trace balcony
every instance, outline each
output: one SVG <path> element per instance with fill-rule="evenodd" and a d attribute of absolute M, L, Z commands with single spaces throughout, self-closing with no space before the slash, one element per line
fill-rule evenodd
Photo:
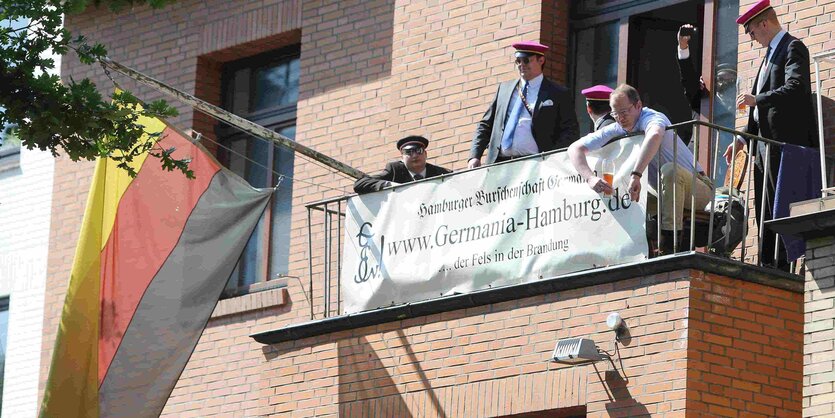
<path fill-rule="evenodd" d="M 691 128 L 694 133 L 690 151 L 709 171 L 712 201 L 698 208 L 692 195 L 681 222 L 673 217 L 674 228 L 683 232 L 673 235 L 673 251 L 661 256 L 658 248 L 662 202 L 649 203 L 660 188 L 661 164 L 657 164 L 656 185 L 645 183 L 639 211 L 616 217 L 614 211 L 629 212 L 630 203 L 623 178 L 633 163 L 642 135 L 623 136 L 590 158 L 592 163 L 614 152 L 622 154 L 615 178 L 616 196 L 610 197 L 594 194 L 576 174 L 562 150 L 403 185 L 362 197 L 351 195 L 307 204 L 309 289 L 319 290 L 310 297 L 310 321 L 252 335 L 260 343 L 274 343 L 347 329 L 558 292 L 615 282 L 628 278 L 692 269 L 798 292 L 802 290 L 802 279 L 796 275 L 758 264 L 762 256 L 761 243 L 771 232 L 755 222 L 753 170 L 757 158 L 745 149 L 736 150 L 728 166 L 721 154 L 732 136 L 742 137 L 768 152 L 785 144 L 700 121 L 692 121 L 674 125 L 668 129 Z M 594 223 L 608 211 L 612 214 L 609 227 L 590 226 L 598 238 L 581 237 L 589 232 L 582 224 L 557 239 L 543 239 L 511 248 L 503 236 L 544 229 L 555 223 L 586 218 Z M 359 305 L 349 295 L 346 308 L 345 288 L 360 275 L 389 282 L 387 298 L 370 298 Z M 565 200 L 546 209 L 550 193 L 579 194 L 585 208 Z M 398 213 L 386 205 L 390 199 L 399 211 L 405 210 L 402 203 L 409 195 L 437 197 L 430 202 L 419 199 L 406 204 L 413 213 L 394 220 Z M 459 220 L 445 219 L 478 207 L 497 205 L 474 213 L 478 221 L 462 227 Z M 374 219 L 375 225 L 386 224 L 389 232 L 374 238 L 371 223 L 361 224 L 360 206 Z M 398 232 L 424 220 L 434 226 L 417 230 L 431 232 L 405 239 Z M 514 206 L 500 207 L 504 201 L 538 195 L 537 199 Z M 424 253 L 384 263 L 378 261 L 398 252 Z M 437 273 L 411 274 L 422 264 L 430 264 Z M 585 254 L 564 256 L 578 241 Z M 594 252 L 595 240 L 611 246 L 603 252 Z M 460 193 L 455 197 L 437 196 L 437 189 Z M 509 265 L 498 269 L 476 267 L 497 262 Z M 344 254 L 360 259 L 346 268 Z M 492 215 L 510 209 L 522 215 Z M 673 182 L 672 196 L 675 201 L 680 183 Z M 799 272 L 803 266 L 792 263 L 788 271 Z M 772 202 L 765 189 L 761 198 Z M 473 183 L 472 195 L 465 189 Z M 466 248 L 480 248 L 476 254 Z M 672 170 L 688 170 L 678 165 Z M 432 188 L 445 183 L 446 188 Z"/>

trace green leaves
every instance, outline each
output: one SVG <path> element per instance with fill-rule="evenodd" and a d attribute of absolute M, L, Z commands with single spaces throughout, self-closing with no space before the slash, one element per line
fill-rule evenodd
<path fill-rule="evenodd" d="M 15 132 L 22 146 L 32 149 L 50 150 L 54 155 L 65 153 L 74 161 L 108 157 L 118 161 L 118 165 L 132 175 L 137 174 L 129 164 L 138 156 L 147 152 L 159 159 L 163 167 L 169 170 L 180 170 L 190 178 L 194 176 L 185 160 L 175 160 L 171 153 L 157 148 L 158 133 L 151 135 L 151 140 L 147 142 L 143 126 L 138 123 L 140 117 L 169 118 L 177 115 L 177 110 L 161 100 L 146 104 L 129 92 L 119 92 L 104 98 L 93 82 L 86 78 L 79 81 L 71 79 L 62 83 L 59 77 L 48 73 L 54 64 L 47 51 L 63 55 L 72 49 L 83 64 L 94 64 L 107 55 L 106 46 L 91 42 L 83 35 L 73 35 L 61 26 L 63 14 L 83 12 L 90 4 L 90 0 L 0 0 L 0 101 L 0 126 L 16 126 Z M 162 7 L 172 0 L 96 0 L 91 3 L 96 6 L 105 5 L 116 11 L 129 7 L 147 4 L 153 7 Z M 114 86 L 103 86 L 104 91 Z"/>

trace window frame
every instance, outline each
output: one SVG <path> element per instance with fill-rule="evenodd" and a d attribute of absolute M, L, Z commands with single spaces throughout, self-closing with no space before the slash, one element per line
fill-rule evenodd
<path fill-rule="evenodd" d="M 298 96 L 295 102 L 254 111 L 250 111 L 253 105 L 256 82 L 255 72 L 259 69 L 300 59 L 300 45 L 296 44 L 223 64 L 221 71 L 221 107 L 240 116 L 274 131 L 280 131 L 289 127 L 295 127 L 297 118 Z M 259 234 L 256 242 L 260 242 L 262 246 L 256 254 L 260 254 L 256 266 L 256 271 L 263 272 L 263 276 L 249 278 L 240 269 L 240 262 L 246 255 L 246 250 L 231 276 L 223 297 L 232 297 L 264 288 L 262 284 L 289 272 L 273 271 L 273 255 L 278 252 L 274 250 L 273 245 L 289 245 L 289 243 L 276 243 L 271 239 L 274 234 L 273 226 L 274 206 L 278 204 L 275 194 L 267 207 L 255 233 Z M 214 130 L 221 146 L 218 150 L 218 159 L 224 166 L 229 167 L 232 160 L 231 152 L 227 149 L 233 141 L 244 140 L 251 136 L 233 127 L 221 123 Z M 271 168 L 264 171 L 266 177 L 258 179 L 259 183 L 270 185 L 276 184 L 278 175 L 273 172 L 275 168 L 275 155 L 278 145 L 272 142 L 266 144 L 264 165 Z M 246 91 L 235 90 L 236 73 L 242 70 L 250 70 L 244 81 Z M 252 153 L 252 143 L 248 141 L 246 151 L 247 159 Z M 289 197 L 292 201 L 292 182 L 282 182 L 290 191 Z M 286 262 L 289 266 L 289 251 Z M 236 276 L 237 284 L 232 283 Z M 239 88 L 241 83 L 238 79 Z"/>

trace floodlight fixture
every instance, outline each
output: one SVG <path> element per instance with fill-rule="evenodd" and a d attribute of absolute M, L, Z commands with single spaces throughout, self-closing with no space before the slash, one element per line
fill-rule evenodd
<path fill-rule="evenodd" d="M 608 357 L 601 354 L 593 340 L 584 338 L 577 337 L 575 338 L 564 339 L 558 341 L 552 355 L 552 361 L 558 363 L 576 365 L 596 362 Z"/>

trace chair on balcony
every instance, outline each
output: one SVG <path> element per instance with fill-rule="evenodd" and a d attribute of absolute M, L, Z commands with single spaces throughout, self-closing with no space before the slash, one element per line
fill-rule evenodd
<path fill-rule="evenodd" d="M 713 211 L 713 233 L 710 234 L 711 206 L 695 210 L 695 247 L 706 247 L 709 239 L 712 241 L 709 252 L 728 257 L 742 240 L 745 220 L 745 201 L 741 194 L 740 190 L 744 181 L 748 162 L 748 153 L 742 149 L 737 152 L 733 166 L 733 172 L 729 167 L 725 175 L 723 186 L 717 188 L 715 192 L 716 196 Z M 656 214 L 648 214 L 647 233 L 651 256 L 658 255 Z M 690 245 L 691 210 L 685 210 L 683 220 L 684 231 L 682 235 L 682 239 L 677 246 L 677 251 L 689 251 Z"/>

